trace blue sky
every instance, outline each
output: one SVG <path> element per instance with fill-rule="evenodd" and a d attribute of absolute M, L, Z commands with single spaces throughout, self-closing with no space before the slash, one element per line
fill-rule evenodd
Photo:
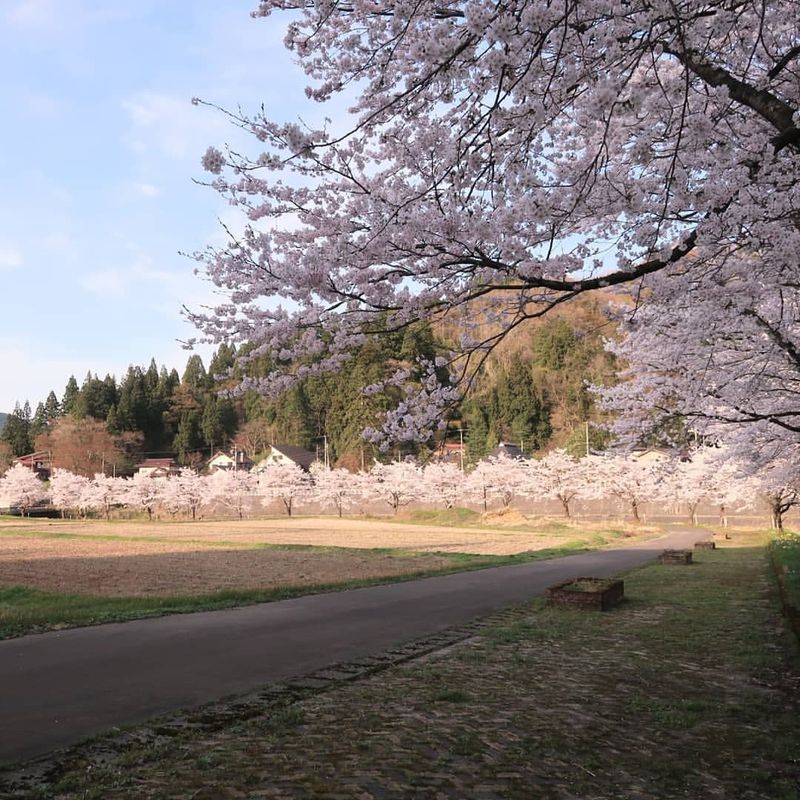
<path fill-rule="evenodd" d="M 271 117 L 288 120 L 315 115 L 302 107 L 305 78 L 281 44 L 286 18 L 251 19 L 257 0 L 0 0 L 0 103 L 3 110 L 0 147 L 0 411 L 11 411 L 15 401 L 29 400 L 33 407 L 53 388 L 60 398 L 70 373 L 81 383 L 87 371 L 122 375 L 129 364 L 147 364 L 151 358 L 181 370 L 189 354 L 177 342 L 196 333 L 180 314 L 182 303 L 194 307 L 212 298 L 211 286 L 193 274 L 194 262 L 180 255 L 223 240 L 218 218 L 237 226 L 233 210 L 210 189 L 191 182 L 205 177 L 199 161 L 207 146 L 241 142 L 241 134 L 214 110 L 190 104 L 193 95 L 229 108 L 257 109 L 263 101 Z"/>

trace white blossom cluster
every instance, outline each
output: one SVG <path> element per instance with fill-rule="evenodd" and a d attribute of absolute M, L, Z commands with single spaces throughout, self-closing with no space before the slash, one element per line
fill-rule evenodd
<path fill-rule="evenodd" d="M 199 515 L 224 513 L 242 518 L 259 508 L 277 503 L 288 516 L 304 506 L 327 507 L 339 515 L 377 501 L 396 514 L 404 505 L 424 503 L 447 508 L 468 504 L 488 508 L 507 507 L 517 498 L 558 501 L 568 518 L 575 500 L 617 500 L 636 521 L 642 504 L 658 502 L 685 507 L 693 518 L 700 502 L 737 510 L 755 504 L 759 498 L 772 508 L 800 503 L 800 482 L 779 471 L 764 475 L 749 474 L 743 465 L 728 460 L 715 448 L 697 451 L 690 461 L 669 460 L 657 463 L 646 463 L 622 456 L 594 455 L 576 461 L 563 451 L 554 451 L 538 459 L 487 458 L 465 473 L 454 464 L 432 462 L 422 467 L 412 459 L 376 464 L 369 470 L 355 474 L 343 469 L 331 469 L 316 463 L 308 473 L 296 465 L 270 464 L 259 472 L 219 471 L 206 476 L 187 468 L 168 478 L 138 474 L 131 478 L 114 478 L 99 474 L 91 479 L 56 468 L 47 486 L 22 464 L 10 468 L 0 479 L 0 504 L 26 511 L 46 500 L 65 514 L 110 516 L 114 509 L 125 508 L 135 513 L 196 519 Z"/>

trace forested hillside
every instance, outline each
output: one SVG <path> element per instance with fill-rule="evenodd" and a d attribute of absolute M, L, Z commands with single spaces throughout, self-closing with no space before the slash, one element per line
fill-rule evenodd
<path fill-rule="evenodd" d="M 148 366 L 131 366 L 121 379 L 89 373 L 80 385 L 73 376 L 60 394 L 53 390 L 33 411 L 28 403 L 16 407 L 1 435 L 5 459 L 36 450 L 50 450 L 55 465 L 86 474 L 102 471 L 125 474 L 143 456 L 174 455 L 180 464 L 199 465 L 216 450 L 236 447 L 255 459 L 273 443 L 293 443 L 315 451 L 327 444 L 330 462 L 358 470 L 378 458 L 414 454 L 425 460 L 446 441 L 465 441 L 467 464 L 479 460 L 501 441 L 513 442 L 528 452 L 562 446 L 580 452 L 586 448 L 587 427 L 593 449 L 604 444 L 599 415 L 586 385 L 591 382 L 611 383 L 615 375 L 614 358 L 602 349 L 602 337 L 614 332 L 603 313 L 603 297 L 587 297 L 566 310 L 521 327 L 487 358 L 461 406 L 453 409 L 446 433 L 423 444 L 401 444 L 383 454 L 360 436 L 365 427 L 377 427 L 397 388 L 365 395 L 362 387 L 382 380 L 399 367 L 412 366 L 421 358 L 432 359 L 445 350 L 452 332 L 419 324 L 378 343 L 367 343 L 339 373 L 306 378 L 278 398 L 266 398 L 251 391 L 240 394 L 229 393 L 244 375 L 261 378 L 270 366 L 254 356 L 245 366 L 233 366 L 236 356 L 248 355 L 248 350 L 221 345 L 207 367 L 197 355 L 190 356 L 182 374 L 151 361 Z"/>

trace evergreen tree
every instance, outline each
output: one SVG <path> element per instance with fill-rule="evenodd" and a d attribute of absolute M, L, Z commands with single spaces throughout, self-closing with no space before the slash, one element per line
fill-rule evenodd
<path fill-rule="evenodd" d="M 209 393 L 205 398 L 200 426 L 205 444 L 211 449 L 220 447 L 231 439 L 237 427 L 236 415 L 232 404 L 227 399 L 220 399 Z"/>
<path fill-rule="evenodd" d="M 152 398 L 156 395 L 160 377 L 158 368 L 155 359 L 151 359 L 149 366 L 145 374 L 145 390 L 148 398 Z"/>
<path fill-rule="evenodd" d="M 61 416 L 61 407 L 54 391 L 51 390 L 46 399 L 44 406 L 44 416 L 47 424 L 50 424 Z"/>
<path fill-rule="evenodd" d="M 113 405 L 109 410 L 106 420 L 106 428 L 109 433 L 115 436 L 120 434 L 121 430 L 116 409 Z"/>
<path fill-rule="evenodd" d="M 81 388 L 75 407 L 74 415 L 78 418 L 91 418 L 101 420 L 105 420 L 111 407 L 117 403 L 117 388 L 113 376 L 107 375 L 103 381 L 89 372 Z"/>
<path fill-rule="evenodd" d="M 302 385 L 298 384 L 283 395 L 276 409 L 276 416 L 275 423 L 280 443 L 298 445 L 310 449 L 313 445 L 313 441 L 316 434 L 311 422 L 310 408 Z"/>
<path fill-rule="evenodd" d="M 44 403 L 38 402 L 35 413 L 34 414 L 31 423 L 29 436 L 32 441 L 47 428 L 47 423 L 45 407 Z"/>
<path fill-rule="evenodd" d="M 200 356 L 195 354 L 188 358 L 181 382 L 196 391 L 201 391 L 209 388 L 208 376 Z"/>
<path fill-rule="evenodd" d="M 7 419 L 0 435 L 0 439 L 8 444 L 14 458 L 30 453 L 33 448 L 31 433 L 32 424 L 30 406 L 27 400 L 22 407 L 16 402 L 14 409 Z"/>
<path fill-rule="evenodd" d="M 467 429 L 464 441 L 466 451 L 465 463 L 473 465 L 485 458 L 491 450 L 489 443 L 489 428 L 484 410 L 478 404 L 470 403 L 465 407 L 464 418 Z"/>
<path fill-rule="evenodd" d="M 70 415 L 75 416 L 77 408 L 77 404 L 80 392 L 75 376 L 71 375 L 67 383 L 61 404 L 61 411 L 63 415 Z"/>
<path fill-rule="evenodd" d="M 217 350 L 212 357 L 209 365 L 208 374 L 214 380 L 224 380 L 227 376 L 228 372 L 234 367 L 236 355 L 236 350 L 233 345 L 229 345 L 223 342 L 219 346 Z"/>
<path fill-rule="evenodd" d="M 494 389 L 492 406 L 495 413 L 495 423 L 503 439 L 510 441 L 529 451 L 538 449 L 545 444 L 550 434 L 549 416 L 545 405 L 538 393 L 534 384 L 530 366 L 515 355 L 498 376 Z"/>
<path fill-rule="evenodd" d="M 201 448 L 202 442 L 199 431 L 198 418 L 197 414 L 186 413 L 181 417 L 173 443 L 173 447 L 176 453 L 179 463 L 186 464 L 192 462 L 190 456 Z"/>

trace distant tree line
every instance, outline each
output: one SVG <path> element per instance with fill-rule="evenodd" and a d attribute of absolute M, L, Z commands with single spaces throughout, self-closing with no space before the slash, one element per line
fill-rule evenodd
<path fill-rule="evenodd" d="M 360 436 L 364 428 L 380 426 L 382 413 L 396 401 L 399 390 L 390 386 L 373 393 L 363 393 L 363 387 L 380 382 L 399 367 L 433 359 L 447 347 L 447 333 L 420 323 L 379 341 L 365 343 L 338 373 L 304 378 L 275 399 L 253 391 L 233 392 L 243 377 L 262 378 L 272 366 L 246 346 L 220 345 L 206 368 L 199 355 L 190 356 L 182 374 L 151 361 L 148 367 L 131 365 L 121 379 L 89 373 L 80 385 L 72 376 L 60 396 L 54 390 L 32 411 L 28 401 L 13 408 L 0 435 L 0 462 L 38 450 L 50 452 L 54 466 L 84 475 L 129 473 L 137 460 L 148 455 L 173 455 L 182 466 L 198 466 L 216 450 L 235 447 L 255 459 L 273 443 L 297 444 L 313 451 L 327 446 L 329 463 L 360 470 L 377 460 L 413 455 L 425 462 L 446 440 L 465 443 L 465 465 L 477 463 L 502 441 L 513 442 L 527 452 L 563 447 L 576 456 L 585 452 L 587 430 L 594 450 L 603 448 L 604 436 L 588 384 L 614 382 L 615 359 L 602 348 L 606 322 L 600 303 L 586 300 L 562 316 L 552 316 L 510 338 L 489 357 L 466 399 L 454 410 L 445 432 L 425 443 L 404 443 L 383 454 Z"/>

